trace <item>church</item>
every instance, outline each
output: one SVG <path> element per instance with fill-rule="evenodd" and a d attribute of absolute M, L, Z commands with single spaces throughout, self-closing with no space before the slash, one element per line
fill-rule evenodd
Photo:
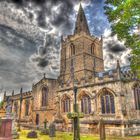
<path fill-rule="evenodd" d="M 16 94 L 12 93 L 12 95 L 8 96 L 4 93 L 4 103 L 10 102 L 11 106 L 11 112 L 15 115 L 17 123 L 20 123 L 21 126 L 27 128 L 41 128 L 44 126 L 44 122 L 50 123 L 55 122 L 57 130 L 64 131 L 72 131 L 72 120 L 68 119 L 67 116 L 68 112 L 73 112 L 73 107 L 74 97 L 73 86 L 76 85 L 77 89 L 77 99 L 79 111 L 80 112 L 84 113 L 84 117 L 80 119 L 80 131 L 84 133 L 98 133 L 98 125 L 101 118 L 103 119 L 105 123 L 106 133 L 110 135 L 116 135 L 120 136 L 131 135 L 136 135 L 140 134 L 140 84 L 139 80 L 136 75 L 137 74 L 132 73 L 129 67 L 121 67 L 118 60 L 116 63 L 116 68 L 105 71 L 104 69 L 103 50 L 103 38 L 100 39 L 90 34 L 90 32 L 84 11 L 81 5 L 80 5 L 76 21 L 73 35 L 68 35 L 67 38 L 61 38 L 61 49 L 60 72 L 60 76 L 56 79 L 52 79 L 48 78 L 44 75 L 42 79 L 32 86 L 32 91 L 24 92 L 20 91 L 20 93 Z"/>

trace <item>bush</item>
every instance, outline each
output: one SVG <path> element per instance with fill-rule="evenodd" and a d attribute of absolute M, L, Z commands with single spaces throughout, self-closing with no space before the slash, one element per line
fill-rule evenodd
<path fill-rule="evenodd" d="M 29 133 L 28 131 L 27 138 L 37 138 L 37 132 L 35 131 L 30 131 Z"/>

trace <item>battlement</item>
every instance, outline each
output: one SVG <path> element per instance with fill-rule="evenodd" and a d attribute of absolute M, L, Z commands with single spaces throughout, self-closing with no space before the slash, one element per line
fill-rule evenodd
<path fill-rule="evenodd" d="M 126 66 L 118 68 L 105 71 L 99 72 L 93 74 L 93 77 L 84 77 L 78 80 L 79 79 L 75 79 L 76 82 L 78 87 L 86 86 L 91 85 L 95 85 L 104 83 L 108 82 L 109 84 L 109 82 L 122 81 L 129 81 L 136 80 L 138 79 L 136 74 L 134 74 L 131 70 L 130 66 Z M 72 82 L 74 82 L 70 79 L 66 82 L 60 81 L 59 84 L 60 90 L 70 89 L 73 85 Z"/>
<path fill-rule="evenodd" d="M 72 35 L 68 35 L 65 39 L 62 35 L 61 40 L 64 45 L 71 41 L 73 41 L 82 37 L 88 38 L 88 39 L 93 41 L 97 44 L 101 45 L 102 43 L 102 36 L 101 39 L 98 38 L 94 36 L 90 36 L 88 35 L 84 32 L 80 32 L 79 34 Z"/>

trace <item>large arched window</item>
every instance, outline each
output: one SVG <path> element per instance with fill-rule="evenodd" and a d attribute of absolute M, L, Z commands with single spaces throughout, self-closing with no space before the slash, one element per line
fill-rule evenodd
<path fill-rule="evenodd" d="M 103 92 L 100 97 L 101 98 L 101 102 L 102 114 L 114 114 L 115 112 L 115 106 L 114 99 L 114 95 L 107 90 L 105 90 L 107 89 L 103 90 Z"/>
<path fill-rule="evenodd" d="M 135 85 L 133 91 L 134 89 L 134 94 L 135 108 L 136 110 L 140 110 L 140 86 L 139 85 Z"/>
<path fill-rule="evenodd" d="M 48 88 L 47 87 L 43 87 L 42 90 L 42 106 L 47 106 L 47 102 L 48 92 Z"/>
<path fill-rule="evenodd" d="M 25 100 L 25 116 L 28 116 L 29 114 L 29 109 L 30 101 L 29 100 Z"/>
<path fill-rule="evenodd" d="M 75 54 L 75 47 L 73 43 L 71 43 L 70 48 L 70 56 L 76 55 Z"/>
<path fill-rule="evenodd" d="M 70 112 L 70 98 L 66 96 L 62 99 L 62 111 L 65 112 Z"/>
<path fill-rule="evenodd" d="M 91 100 L 89 96 L 88 95 L 84 95 L 83 97 L 82 95 L 81 102 L 81 112 L 83 112 L 85 114 L 90 114 L 91 112 Z"/>

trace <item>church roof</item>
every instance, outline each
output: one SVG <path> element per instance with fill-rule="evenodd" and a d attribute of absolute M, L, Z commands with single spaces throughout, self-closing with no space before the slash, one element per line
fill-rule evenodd
<path fill-rule="evenodd" d="M 120 67 L 121 77 L 121 79 L 137 79 L 137 78 L 136 74 L 133 73 L 129 65 L 127 66 Z M 114 74 L 117 73 L 117 69 L 111 69 L 109 70 L 95 73 L 95 76 L 99 78 L 103 78 L 105 76 L 112 76 L 112 78 Z"/>
<path fill-rule="evenodd" d="M 75 27 L 74 34 L 81 33 L 79 32 L 84 32 L 88 34 L 89 36 L 90 34 L 89 27 L 88 26 L 86 17 L 83 9 L 81 3 L 79 9 L 76 22 Z"/>

